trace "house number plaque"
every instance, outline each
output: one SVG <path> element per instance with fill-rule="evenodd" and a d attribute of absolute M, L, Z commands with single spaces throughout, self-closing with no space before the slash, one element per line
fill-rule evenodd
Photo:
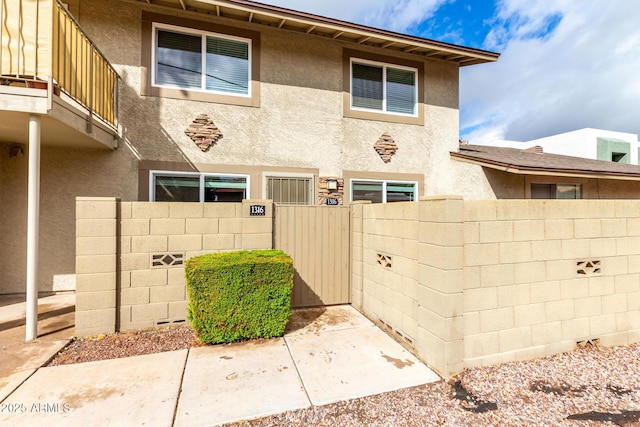
<path fill-rule="evenodd" d="M 266 214 L 266 209 L 265 205 L 251 205 L 250 208 L 250 216 L 265 216 Z"/>
<path fill-rule="evenodd" d="M 338 205 L 338 199 L 336 198 L 328 198 L 326 199 L 326 203 L 327 205 L 331 205 L 333 206 Z"/>

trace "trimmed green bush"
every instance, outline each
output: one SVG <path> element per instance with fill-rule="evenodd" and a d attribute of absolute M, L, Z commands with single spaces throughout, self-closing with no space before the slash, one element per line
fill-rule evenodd
<path fill-rule="evenodd" d="M 277 337 L 282 336 L 291 313 L 291 295 L 294 271 L 292 258 L 280 250 L 254 250 L 217 253 L 204 255 L 188 259 L 185 264 L 185 270 L 188 298 L 188 318 L 199 339 L 206 343 L 225 343 L 248 339 Z"/>

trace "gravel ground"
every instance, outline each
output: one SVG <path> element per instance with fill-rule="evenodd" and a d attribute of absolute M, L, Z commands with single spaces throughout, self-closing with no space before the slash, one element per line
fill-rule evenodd
<path fill-rule="evenodd" d="M 482 368 L 468 369 L 451 380 L 318 407 L 288 412 L 264 418 L 232 424 L 238 426 L 491 426 L 592 426 L 615 425 L 629 427 L 640 427 L 640 344 L 612 348 L 589 345 L 571 352 L 525 362 L 516 362 Z M 91 339 L 75 340 L 55 357 L 49 366 L 100 360 L 188 348 L 201 345 L 189 326 L 115 334 Z"/>

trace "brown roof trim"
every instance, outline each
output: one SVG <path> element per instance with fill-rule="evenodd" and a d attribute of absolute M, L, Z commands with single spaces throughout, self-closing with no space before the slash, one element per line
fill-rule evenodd
<path fill-rule="evenodd" d="M 464 66 L 495 61 L 501 56 L 497 53 L 394 32 L 285 8 L 269 5 L 248 0 L 138 0 L 136 2 L 157 6 L 196 12 L 209 13 L 213 12 L 219 16 L 240 19 L 247 22 L 255 22 L 278 28 L 282 28 L 317 35 L 322 35 L 344 41 L 349 41 L 354 43 L 371 45 L 385 49 L 429 57 L 457 63 L 460 66 Z M 234 9 L 236 13 L 225 16 L 224 8 Z M 246 16 L 238 16 L 237 11 L 245 12 Z M 287 25 L 287 20 L 292 20 L 292 24 L 299 25 Z"/>
<path fill-rule="evenodd" d="M 510 173 L 528 175 L 544 175 L 623 180 L 640 180 L 640 166 L 553 154 L 545 153 L 539 153 L 511 148 L 470 145 L 460 146 L 460 152 L 450 152 L 450 156 L 454 159 Z"/>

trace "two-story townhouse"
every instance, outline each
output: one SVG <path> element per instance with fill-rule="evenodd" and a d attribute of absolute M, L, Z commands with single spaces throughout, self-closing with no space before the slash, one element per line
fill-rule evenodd
<path fill-rule="evenodd" d="M 458 148 L 458 85 L 460 67 L 494 61 L 498 54 L 410 36 L 243 0 L 38 0 L 19 0 L 2 4 L 1 62 L 0 109 L 0 260 L 0 293 L 23 293 L 26 287 L 43 292 L 73 288 L 75 267 L 75 198 L 79 196 L 116 196 L 123 200 L 211 202 L 267 197 L 279 203 L 328 204 L 366 199 L 381 202 L 416 200 L 419 196 L 454 192 L 459 169 L 448 153 Z"/>

